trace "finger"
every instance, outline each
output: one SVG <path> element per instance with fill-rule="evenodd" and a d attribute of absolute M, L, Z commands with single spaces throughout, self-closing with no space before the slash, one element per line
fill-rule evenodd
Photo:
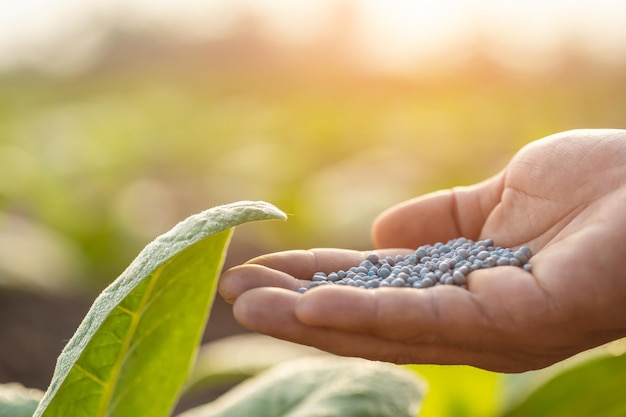
<path fill-rule="evenodd" d="M 385 357 L 387 361 L 408 363 L 412 361 L 405 345 L 394 341 L 382 343 L 381 339 L 375 336 L 356 332 L 346 332 L 333 328 L 327 328 L 308 325 L 299 321 L 295 313 L 298 303 L 307 296 L 275 288 L 259 288 L 247 292 L 238 299 L 234 306 L 234 315 L 239 323 L 252 330 L 287 340 L 318 347 L 324 350 L 341 355 L 356 356 L 379 359 Z M 437 359 L 443 360 L 438 355 Z M 429 360 L 424 357 L 423 361 Z"/>
<path fill-rule="evenodd" d="M 380 214 L 374 222 L 372 229 L 372 239 L 377 248 L 391 247 L 399 247 L 414 248 L 424 244 L 445 241 L 461 236 L 473 239 L 479 239 L 482 228 L 489 214 L 498 203 L 502 193 L 504 177 L 504 172 L 481 183 L 467 187 L 460 187 L 433 193 L 404 202 L 389 209 Z"/>
<path fill-rule="evenodd" d="M 485 331 L 491 324 L 489 319 L 483 315 L 469 291 L 453 286 L 440 286 L 426 290 L 419 290 L 399 288 L 381 288 L 374 291 L 370 291 L 349 287 L 332 286 L 328 288 L 317 288 L 308 292 L 296 306 L 295 314 L 300 321 L 310 326 L 329 327 L 345 331 L 370 334 L 389 340 L 412 344 L 429 344 L 454 345 L 474 349 L 485 345 L 487 341 L 482 339 Z"/>
<path fill-rule="evenodd" d="M 278 287 L 288 289 L 295 292 L 298 288 L 308 285 L 303 281 L 299 280 L 288 274 L 262 265 L 254 264 L 244 264 L 230 269 L 223 273 L 218 284 L 218 290 L 220 294 L 227 302 L 232 303 L 244 292 L 257 287 Z"/>
<path fill-rule="evenodd" d="M 279 287 L 295 291 L 299 288 L 308 286 L 314 273 L 322 271 L 326 273 L 359 265 L 370 252 L 363 252 L 351 250 L 335 249 L 314 249 L 310 250 L 294 250 L 269 254 L 250 260 L 246 264 L 237 266 L 226 271 L 222 274 L 218 286 L 219 293 L 226 301 L 231 303 L 244 292 L 257 287 Z M 398 249 L 389 249 L 375 252 L 382 257 L 389 255 L 406 254 L 408 250 Z"/>
<path fill-rule="evenodd" d="M 308 250 L 296 250 L 274 253 L 262 256 L 248 261 L 247 264 L 258 264 L 290 275 L 297 279 L 306 280 L 310 280 L 312 276 L 315 272 L 323 272 L 327 273 L 340 270 L 346 270 L 353 266 L 357 266 L 366 259 L 367 255 L 371 253 L 377 253 L 381 258 L 389 255 L 406 254 L 410 252 L 405 249 L 388 249 L 376 251 L 360 251 L 340 249 L 319 248 Z"/>
<path fill-rule="evenodd" d="M 223 273 L 220 279 L 218 289 L 222 297 L 227 301 L 231 303 L 244 292 L 257 287 L 277 287 L 294 290 L 307 286 L 314 273 L 319 271 L 328 272 L 357 265 L 365 259 L 365 255 L 361 252 L 352 250 L 328 249 L 316 249 L 312 250 L 294 250 L 274 253 L 255 258 L 242 265 L 230 269 Z"/>
<path fill-rule="evenodd" d="M 488 349 L 513 345 L 525 337 L 525 331 L 539 331 L 534 324 L 545 321 L 544 308 L 534 304 L 545 301 L 541 291 L 537 288 L 530 274 L 516 267 L 500 267 L 498 271 L 494 269 L 476 271 L 469 275 L 469 290 L 446 285 L 420 290 L 400 288 L 381 288 L 370 291 L 356 288 L 335 286 L 315 288 L 307 293 L 296 306 L 295 314 L 300 321 L 310 326 L 329 327 L 350 332 L 368 333 L 384 339 L 413 344 L 433 343 L 472 349 Z"/>
<path fill-rule="evenodd" d="M 344 356 L 353 356 L 401 364 L 429 364 L 470 365 L 497 371 L 515 372 L 528 369 L 528 364 L 522 359 L 486 349 L 475 350 L 436 343 L 415 344 L 384 339 L 372 334 L 345 331 L 335 328 L 311 326 L 301 322 L 295 314 L 298 303 L 310 296 L 309 293 L 302 295 L 286 290 L 274 288 L 257 288 L 244 293 L 236 302 L 233 310 L 237 321 L 245 327 L 255 331 L 285 340 L 316 347 L 331 353 Z"/>

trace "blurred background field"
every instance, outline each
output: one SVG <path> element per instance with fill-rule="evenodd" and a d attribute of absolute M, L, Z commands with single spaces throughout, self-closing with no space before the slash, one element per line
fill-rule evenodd
<path fill-rule="evenodd" d="M 496 173 L 521 146 L 543 136 L 574 128 L 626 127 L 626 6 L 617 1 L 532 1 L 522 2 L 468 1 L 253 1 L 110 2 L 6 1 L 0 7 L 0 286 L 26 289 L 42 294 L 95 293 L 117 276 L 149 241 L 189 215 L 212 206 L 240 200 L 267 200 L 290 214 L 289 222 L 247 225 L 236 232 L 226 264 L 233 265 L 268 251 L 323 246 L 369 249 L 369 224 L 381 210 L 400 201 L 445 187 L 471 184 Z M 0 336 L 9 334 L 8 319 L 20 316 L 6 300 L 1 308 Z M 75 301 L 80 311 L 91 301 Z M 3 337 L 0 355 L 9 350 Z"/>

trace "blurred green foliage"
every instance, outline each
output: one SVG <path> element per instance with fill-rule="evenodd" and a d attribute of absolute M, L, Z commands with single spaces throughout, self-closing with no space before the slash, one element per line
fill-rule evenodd
<path fill-rule="evenodd" d="M 503 375 L 497 373 L 467 366 L 408 365 L 407 367 L 426 380 L 428 389 L 424 399 L 420 416 L 425 417 L 445 416 L 464 417 L 498 416 L 502 407 Z"/>
<path fill-rule="evenodd" d="M 214 205 L 240 200 L 267 200 L 292 215 L 287 224 L 246 228 L 232 250 L 248 244 L 251 255 L 274 250 L 317 246 L 370 247 L 369 225 L 379 211 L 403 200 L 445 187 L 470 184 L 496 173 L 522 145 L 551 133 L 581 127 L 624 127 L 626 116 L 626 79 L 623 68 L 608 68 L 591 64 L 571 65 L 565 56 L 560 67 L 538 74 L 511 73 L 488 62 L 468 62 L 464 67 L 441 75 L 393 77 L 372 74 L 313 59 L 274 60 L 235 49 L 237 61 L 219 54 L 197 59 L 198 51 L 169 45 L 170 55 L 160 52 L 139 59 L 108 57 L 96 68 L 72 77 L 50 78 L 27 72 L 5 74 L 0 80 L 0 208 L 0 231 L 19 218 L 41 228 L 66 248 L 67 266 L 61 275 L 74 275 L 88 285 L 100 286 L 118 273 L 144 244 L 188 215 Z M 27 262 L 37 262 L 39 254 L 31 251 Z M 11 254 L 11 239 L 0 242 Z"/>

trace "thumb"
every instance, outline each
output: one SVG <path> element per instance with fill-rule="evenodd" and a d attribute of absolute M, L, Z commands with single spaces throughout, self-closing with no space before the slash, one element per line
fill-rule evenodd
<path fill-rule="evenodd" d="M 372 227 L 372 239 L 376 248 L 412 248 L 439 241 L 445 241 L 462 236 L 474 240 L 479 239 L 484 224 L 488 216 L 500 201 L 504 182 L 504 171 L 495 176 L 475 185 L 464 187 L 457 187 L 428 194 L 399 204 L 388 209 L 379 215 L 375 220 Z"/>

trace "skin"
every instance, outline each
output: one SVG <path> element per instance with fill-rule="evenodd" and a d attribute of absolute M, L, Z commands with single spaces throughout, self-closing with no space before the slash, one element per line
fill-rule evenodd
<path fill-rule="evenodd" d="M 468 290 L 453 286 L 438 286 L 420 290 L 389 288 L 366 290 L 344 286 L 321 286 L 300 295 L 293 290 L 306 285 L 314 272 L 346 269 L 359 263 L 370 253 L 338 249 L 296 250 L 265 255 L 226 271 L 220 280 L 219 291 L 226 300 L 234 304 L 234 314 L 239 323 L 250 329 L 279 338 L 316 347 L 336 354 L 404 364 L 463 364 L 500 372 L 520 372 L 545 367 L 585 350 L 626 336 L 626 212 L 626 130 L 579 130 L 557 134 L 534 142 L 521 149 L 500 173 L 476 185 L 445 190 L 407 201 L 382 213 L 375 221 L 371 232 L 379 255 L 409 253 L 419 246 L 464 236 L 474 240 L 493 238 L 496 245 L 516 248 L 524 244 L 533 250 L 532 272 L 508 266 L 479 270 L 468 274 Z"/>

